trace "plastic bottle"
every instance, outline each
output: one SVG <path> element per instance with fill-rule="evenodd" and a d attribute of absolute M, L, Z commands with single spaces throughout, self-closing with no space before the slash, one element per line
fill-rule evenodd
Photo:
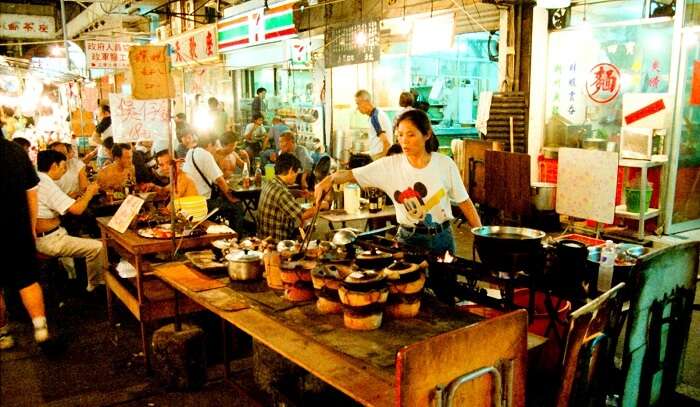
<path fill-rule="evenodd" d="M 250 177 L 247 163 L 245 163 L 242 172 L 242 187 L 246 189 L 250 187 Z"/>
<path fill-rule="evenodd" d="M 602 248 L 601 253 L 598 272 L 597 287 L 598 291 L 603 292 L 608 291 L 611 287 L 615 261 L 617 255 L 615 245 L 611 240 L 607 240 L 604 247 Z"/>

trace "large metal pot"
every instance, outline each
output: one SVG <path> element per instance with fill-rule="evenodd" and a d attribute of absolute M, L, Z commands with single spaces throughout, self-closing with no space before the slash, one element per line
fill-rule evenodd
<path fill-rule="evenodd" d="M 518 227 L 496 226 L 483 226 L 471 229 L 474 236 L 474 245 L 483 265 L 490 271 L 513 272 L 524 270 L 530 270 L 541 257 L 543 250 L 540 240 L 545 236 L 544 232 L 538 230 Z"/>
<path fill-rule="evenodd" d="M 542 211 L 547 211 L 554 210 L 556 205 L 556 183 L 538 182 L 533 182 L 531 188 L 531 201 L 537 210 Z"/>
<path fill-rule="evenodd" d="M 241 250 L 237 250 L 227 254 L 226 259 L 228 262 L 228 273 L 231 280 L 243 281 L 256 280 L 261 278 L 263 273 L 262 253 L 257 251 Z"/>

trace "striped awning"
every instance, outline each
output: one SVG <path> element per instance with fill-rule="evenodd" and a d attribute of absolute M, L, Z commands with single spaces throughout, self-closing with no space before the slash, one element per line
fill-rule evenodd
<path fill-rule="evenodd" d="M 287 0 L 270 5 L 267 9 L 263 7 L 248 11 L 242 14 L 228 16 L 217 23 L 218 35 L 218 48 L 220 53 L 227 52 L 237 49 L 292 37 L 298 33 L 294 24 L 293 13 L 293 7 L 297 0 Z"/>

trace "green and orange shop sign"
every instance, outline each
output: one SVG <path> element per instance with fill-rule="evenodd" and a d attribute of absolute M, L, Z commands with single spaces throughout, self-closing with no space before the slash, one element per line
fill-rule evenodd
<path fill-rule="evenodd" d="M 278 2 L 266 9 L 260 8 L 241 14 L 224 18 L 217 24 L 218 34 L 218 52 L 227 52 L 235 49 L 289 38 L 297 34 L 293 18 L 293 6 L 296 0 Z"/>

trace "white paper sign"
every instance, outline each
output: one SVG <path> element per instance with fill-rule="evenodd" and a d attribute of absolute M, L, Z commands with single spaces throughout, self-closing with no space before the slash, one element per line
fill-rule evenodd
<path fill-rule="evenodd" d="M 134 195 L 128 195 L 115 214 L 110 220 L 108 226 L 114 229 L 120 233 L 124 233 L 140 210 L 144 202 L 144 200 Z"/>
<path fill-rule="evenodd" d="M 623 125 L 639 128 L 663 129 L 670 127 L 671 121 L 671 111 L 672 101 L 670 97 L 667 93 L 625 93 L 623 96 L 622 115 L 623 113 Z"/>
<path fill-rule="evenodd" d="M 87 65 L 88 69 L 106 69 L 125 69 L 129 67 L 129 61 L 128 57 L 130 44 L 123 42 L 101 41 L 85 41 L 85 50 Z"/>
<path fill-rule="evenodd" d="M 191 32 L 187 32 L 176 38 L 170 39 L 165 42 L 171 46 L 171 61 L 173 66 L 193 65 L 218 58 L 216 25 L 211 25 L 204 28 Z"/>
<path fill-rule="evenodd" d="M 602 151 L 570 148 L 559 148 L 559 155 L 557 191 L 556 196 L 556 212 L 562 214 L 609 224 L 614 221 L 618 163 L 618 153 Z"/>
<path fill-rule="evenodd" d="M 0 14 L 0 37 L 36 39 L 52 39 L 55 35 L 55 21 L 53 16 L 11 14 Z"/>
<path fill-rule="evenodd" d="M 112 124 L 112 133 L 115 142 L 123 143 L 128 142 L 136 142 L 142 140 L 167 141 L 169 120 L 168 113 L 168 99 L 140 100 L 135 100 L 130 97 L 112 93 L 109 96 L 110 101 Z"/>

